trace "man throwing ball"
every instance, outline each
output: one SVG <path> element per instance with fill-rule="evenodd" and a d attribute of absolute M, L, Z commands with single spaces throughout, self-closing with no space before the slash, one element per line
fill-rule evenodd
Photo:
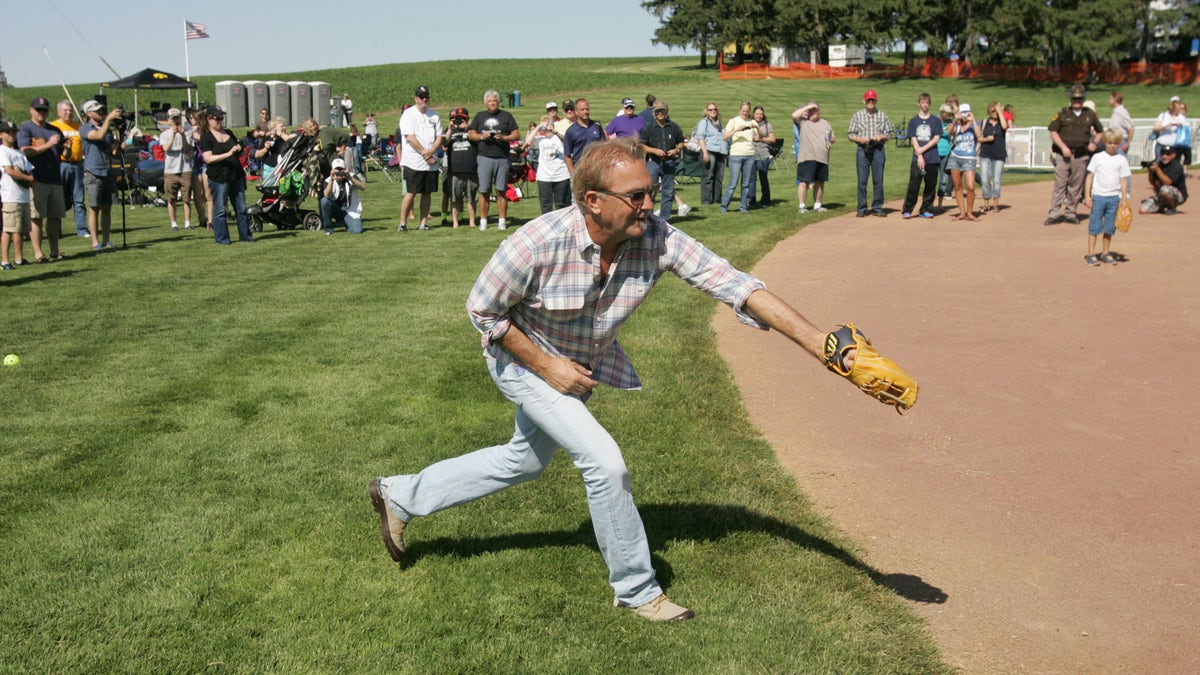
<path fill-rule="evenodd" d="M 695 613 L 667 599 L 656 579 L 646 534 L 632 495 L 631 481 L 619 445 L 585 406 L 598 384 L 637 390 L 642 384 L 617 338 L 619 330 L 666 271 L 731 307 L 743 323 L 761 329 L 774 329 L 884 402 L 906 409 L 916 401 L 917 385 L 890 361 L 877 355 L 852 324 L 825 334 L 752 276 L 740 271 L 682 231 L 654 215 L 655 188 L 644 159 L 633 138 L 595 143 L 576 166 L 573 178 L 575 205 L 537 217 L 503 242 L 479 276 L 467 302 L 468 315 L 479 332 L 489 371 L 500 391 L 517 406 L 515 432 L 507 442 L 433 464 L 416 474 L 380 478 L 370 482 L 369 495 L 380 518 L 383 541 L 393 560 L 400 561 L 405 553 L 405 530 L 416 519 L 538 477 L 561 446 L 582 473 L 598 546 L 608 568 L 615 604 L 651 621 L 690 619 Z"/>

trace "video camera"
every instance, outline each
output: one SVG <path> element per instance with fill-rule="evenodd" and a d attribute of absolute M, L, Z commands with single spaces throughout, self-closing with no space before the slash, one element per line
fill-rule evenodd
<path fill-rule="evenodd" d="M 1140 162 L 1140 166 L 1145 169 L 1155 164 L 1156 162 L 1152 160 L 1144 160 Z"/>
<path fill-rule="evenodd" d="M 136 113 L 126 111 L 123 107 L 119 106 L 115 110 L 121 114 L 110 122 L 110 129 L 119 134 L 124 132 L 127 127 L 131 124 L 136 124 Z"/>

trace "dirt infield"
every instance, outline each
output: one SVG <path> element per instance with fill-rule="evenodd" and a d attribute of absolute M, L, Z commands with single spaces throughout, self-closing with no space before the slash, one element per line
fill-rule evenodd
<path fill-rule="evenodd" d="M 1130 233 L 1117 235 L 1112 249 L 1128 259 L 1118 266 L 1085 266 L 1086 224 L 1042 226 L 1051 186 L 1044 183 L 1006 188 L 1001 202 L 1014 205 L 977 223 L 917 219 L 840 217 L 811 225 L 770 253 L 754 272 L 820 326 L 853 320 L 883 351 L 911 371 L 921 385 L 919 403 L 903 418 L 834 376 L 778 335 L 746 330 L 727 312 L 718 312 L 713 326 L 754 420 L 809 496 L 862 547 L 865 560 L 885 574 L 913 575 L 945 593 L 944 602 L 917 603 L 949 662 L 971 673 L 1013 672 L 1200 673 L 1200 583 L 1200 442 L 1196 437 L 1200 406 L 1190 388 L 1200 383 L 1200 221 L 1193 207 L 1175 216 L 1136 216 Z"/>

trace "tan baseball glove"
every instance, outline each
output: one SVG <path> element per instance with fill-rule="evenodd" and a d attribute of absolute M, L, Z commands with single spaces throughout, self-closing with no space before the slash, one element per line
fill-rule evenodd
<path fill-rule="evenodd" d="M 915 404 L 918 393 L 918 386 L 914 379 L 890 359 L 879 354 L 864 335 L 851 322 L 826 335 L 824 343 L 824 362 L 829 369 L 847 378 L 863 391 L 886 404 L 895 406 L 898 412 L 909 409 Z M 852 365 L 846 367 L 846 357 L 851 349 L 857 350 Z"/>

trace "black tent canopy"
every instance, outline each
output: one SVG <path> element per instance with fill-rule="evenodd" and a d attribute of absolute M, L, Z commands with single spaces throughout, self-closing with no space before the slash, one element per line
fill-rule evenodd
<path fill-rule="evenodd" d="M 115 81 L 103 83 L 99 86 L 104 88 L 119 89 L 134 89 L 134 109 L 138 110 L 138 91 L 143 89 L 156 90 L 189 89 L 197 88 L 196 84 L 176 75 L 163 71 L 150 68 L 146 68 L 138 72 Z"/>

